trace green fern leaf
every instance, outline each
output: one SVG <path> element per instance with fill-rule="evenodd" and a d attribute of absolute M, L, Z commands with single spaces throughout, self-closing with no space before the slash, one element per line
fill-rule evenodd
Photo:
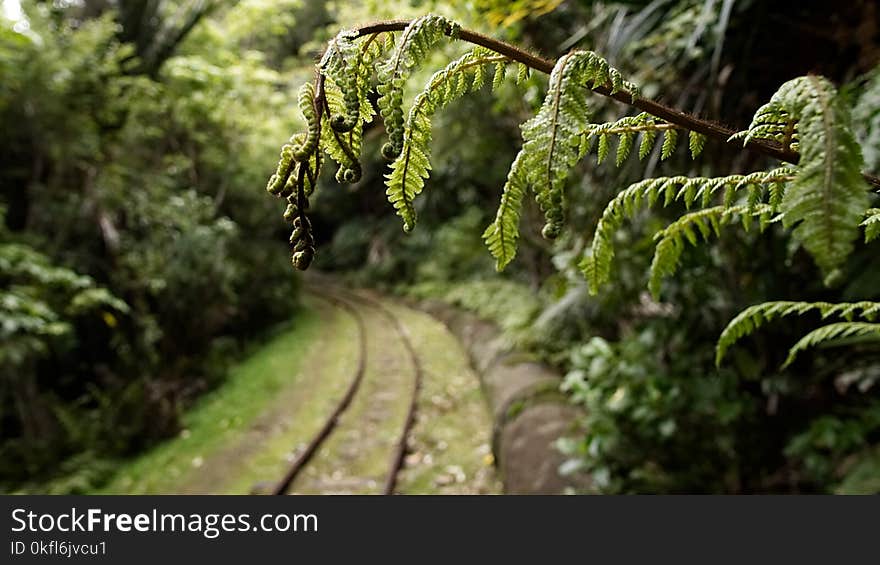
<path fill-rule="evenodd" d="M 573 50 L 558 60 L 551 75 L 547 94 L 537 115 L 521 126 L 524 144 L 512 167 L 503 191 L 502 202 L 494 223 L 486 231 L 484 235 L 499 269 L 504 267 L 516 253 L 516 237 L 507 237 L 510 226 L 515 226 L 518 222 L 522 197 L 529 187 L 533 188 L 538 205 L 544 213 L 546 222 L 542 233 L 547 239 L 558 236 L 564 217 L 564 186 L 570 170 L 578 160 L 585 145 L 583 133 L 589 126 L 588 87 L 607 86 L 614 90 L 626 89 L 633 97 L 637 96 L 637 88 L 626 80 L 601 57 L 591 52 Z"/>
<path fill-rule="evenodd" d="M 865 230 L 865 242 L 869 243 L 880 236 L 880 209 L 876 208 L 872 208 L 866 211 L 865 219 L 861 224 Z"/>
<path fill-rule="evenodd" d="M 342 91 L 331 78 L 327 77 L 324 84 L 326 101 L 329 113 L 325 112 L 322 119 L 322 134 L 320 140 L 320 148 L 330 156 L 339 166 L 336 176 L 337 181 L 344 183 L 356 182 L 361 176 L 360 158 L 362 142 L 362 126 L 355 127 L 346 132 L 341 132 L 331 126 L 333 116 L 341 115 L 345 110 L 345 99 Z"/>
<path fill-rule="evenodd" d="M 776 184 L 790 182 L 794 177 L 795 169 L 787 166 L 772 171 L 724 177 L 689 177 L 683 176 L 649 179 L 634 184 L 617 195 L 605 208 L 594 233 L 591 249 L 581 261 L 580 267 L 589 282 L 590 292 L 595 294 L 602 285 L 609 280 L 614 255 L 613 244 L 614 235 L 625 220 L 634 216 L 643 205 L 652 206 L 662 197 L 664 207 L 679 200 L 689 207 L 700 200 L 705 207 L 720 190 L 727 188 L 731 194 L 751 186 Z M 724 208 L 731 208 L 733 196 L 726 194 Z M 760 213 L 766 213 L 768 209 L 760 207 Z"/>
<path fill-rule="evenodd" d="M 517 73 L 516 84 L 521 84 L 528 80 L 530 73 L 530 68 L 526 65 L 521 63 L 517 65 Z"/>
<path fill-rule="evenodd" d="M 656 143 L 658 132 L 655 130 L 648 130 L 644 132 L 643 131 L 639 149 L 639 159 L 644 160 L 654 147 Z"/>
<path fill-rule="evenodd" d="M 601 164 L 607 157 L 610 150 L 610 140 L 608 135 L 601 135 L 598 137 L 597 160 L 597 164 Z"/>
<path fill-rule="evenodd" d="M 620 166 L 628 157 L 632 149 L 634 143 L 635 133 L 631 132 L 624 132 L 619 135 L 618 147 L 616 157 L 616 166 Z"/>
<path fill-rule="evenodd" d="M 716 345 L 716 364 L 720 365 L 727 351 L 738 341 L 754 332 L 765 323 L 778 318 L 795 315 L 800 316 L 812 311 L 818 312 L 824 320 L 832 316 L 841 317 L 849 321 L 858 318 L 871 322 L 880 315 L 880 303 L 867 301 L 851 303 L 773 301 L 748 307 L 731 320 L 721 334 Z"/>
<path fill-rule="evenodd" d="M 417 218 L 413 203 L 415 198 L 423 189 L 431 167 L 429 160 L 432 131 L 431 118 L 438 110 L 464 95 L 468 91 L 479 89 L 483 85 L 485 73 L 491 65 L 503 66 L 507 59 L 484 48 L 478 46 L 433 75 L 426 87 L 415 99 L 405 123 L 402 150 L 391 166 L 391 171 L 386 177 L 386 193 L 404 222 L 404 231 L 412 231 Z"/>
<path fill-rule="evenodd" d="M 665 130 L 663 141 L 661 148 L 661 160 L 666 160 L 675 152 L 678 135 L 676 129 Z"/>
<path fill-rule="evenodd" d="M 849 338 L 867 337 L 873 339 L 880 339 L 880 324 L 859 322 L 841 322 L 827 325 L 814 330 L 803 337 L 790 349 L 782 368 L 789 366 L 801 352 L 827 342 Z"/>
<path fill-rule="evenodd" d="M 706 140 L 706 136 L 696 132 L 692 131 L 689 134 L 689 147 L 692 159 L 696 159 L 702 152 L 705 146 Z"/>
<path fill-rule="evenodd" d="M 403 90 L 407 80 L 413 71 L 428 55 L 433 46 L 446 36 L 456 38 L 459 28 L 458 24 L 441 16 L 430 14 L 412 21 L 402 33 L 390 58 L 378 67 L 378 84 L 377 88 L 379 95 L 377 105 L 390 140 L 382 149 L 383 156 L 389 159 L 394 159 L 400 154 L 403 148 L 405 122 L 403 108 Z"/>
<path fill-rule="evenodd" d="M 851 252 L 858 233 L 858 225 L 868 205 L 868 186 L 861 174 L 863 162 L 861 151 L 852 132 L 850 112 L 829 80 L 816 76 L 806 76 L 787 82 L 775 93 L 770 102 L 758 111 L 745 137 L 745 142 L 757 137 L 772 139 L 785 143 L 792 139 L 796 128 L 800 158 L 796 177 L 779 203 L 784 226 L 793 227 L 792 236 L 811 254 L 829 282 Z"/>

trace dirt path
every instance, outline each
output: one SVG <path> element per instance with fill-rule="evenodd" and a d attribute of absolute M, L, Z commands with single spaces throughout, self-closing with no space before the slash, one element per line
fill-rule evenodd
<path fill-rule="evenodd" d="M 304 361 L 287 386 L 279 390 L 275 398 L 237 441 L 212 454 L 204 460 L 199 473 L 192 473 L 180 490 L 186 493 L 235 493 L 264 492 L 283 475 L 285 469 L 320 427 L 323 416 L 331 411 L 335 403 L 344 393 L 347 384 L 346 380 L 356 368 L 357 358 L 352 354 L 357 337 L 357 328 L 353 320 L 342 311 L 321 300 L 310 299 L 307 305 L 317 311 L 321 320 L 320 333 L 307 349 Z"/>
<path fill-rule="evenodd" d="M 389 300 L 364 293 L 346 296 L 350 304 L 359 310 L 366 330 L 366 369 L 357 395 L 333 434 L 289 490 L 291 494 L 333 493 L 338 494 L 361 494 L 381 492 L 394 462 L 395 450 L 403 432 L 417 379 L 422 379 L 416 400 L 416 420 L 407 437 L 408 453 L 398 474 L 395 493 L 470 493 L 497 492 L 489 445 L 490 423 L 475 374 L 471 372 L 465 354 L 443 325 L 426 315 L 393 305 Z"/>
<path fill-rule="evenodd" d="M 492 493 L 501 491 L 492 464 L 490 445 L 491 421 L 475 374 L 471 371 L 464 351 L 443 325 L 429 316 L 395 304 L 389 299 L 363 293 L 354 294 L 317 287 L 304 296 L 305 307 L 317 321 L 317 329 L 297 345 L 302 352 L 290 374 L 266 398 L 264 406 L 249 419 L 241 420 L 230 414 L 236 429 L 196 450 L 185 447 L 190 438 L 209 435 L 209 430 L 192 429 L 124 469 L 107 492 L 210 493 L 270 493 L 322 427 L 351 386 L 360 365 L 364 366 L 355 394 L 329 434 L 291 483 L 288 493 L 382 493 L 406 428 L 407 446 L 402 467 L 394 475 L 397 493 Z M 413 398 L 417 363 L 421 371 L 421 387 L 416 398 L 416 417 L 410 429 L 405 424 Z M 280 370 L 276 362 L 269 370 Z M 234 402 L 227 411 L 235 412 Z M 253 357 L 266 354 L 258 350 Z"/>

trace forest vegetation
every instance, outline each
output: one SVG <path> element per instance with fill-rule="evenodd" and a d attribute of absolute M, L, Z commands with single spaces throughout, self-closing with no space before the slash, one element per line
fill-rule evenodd
<path fill-rule="evenodd" d="M 816 0 L 579 0 L 332 2 L 299 0 L 5 1 L 0 37 L 0 280 L 0 484 L 5 492 L 92 492 L 111 481 L 120 464 L 178 435 L 191 406 L 224 384 L 230 364 L 283 328 L 316 323 L 300 309 L 300 269 L 311 268 L 406 299 L 442 300 L 496 322 L 510 342 L 566 374 L 561 391 L 584 412 L 581 430 L 557 443 L 568 459 L 563 471 L 592 477 L 591 493 L 880 492 L 880 275 L 873 266 L 880 233 L 880 8 L 868 0 L 838 6 Z M 263 188 L 286 199 L 286 224 Z"/>

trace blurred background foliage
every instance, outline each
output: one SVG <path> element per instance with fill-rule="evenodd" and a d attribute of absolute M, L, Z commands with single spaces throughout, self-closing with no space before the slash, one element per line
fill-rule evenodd
<path fill-rule="evenodd" d="M 880 10 L 872 0 L 835 3 L 816 0 L 548 0 L 395 1 L 241 0 L 236 2 L 136 0 L 4 0 L 0 42 L 0 197 L 4 212 L 0 264 L 0 367 L 0 481 L 10 489 L 35 488 L 52 479 L 71 492 L 101 483 L 115 461 L 176 433 L 180 412 L 200 393 L 219 384 L 230 359 L 275 323 L 296 318 L 297 284 L 289 265 L 280 206 L 262 191 L 282 143 L 300 127 L 293 89 L 311 77 L 313 62 L 335 31 L 361 22 L 436 12 L 553 58 L 576 46 L 600 52 L 652 97 L 740 129 L 783 81 L 811 72 L 824 74 L 845 88 L 854 108 L 866 159 L 875 173 L 880 161 Z M 730 231 L 716 245 L 687 251 L 680 275 L 665 284 L 662 302 L 652 301 L 644 287 L 653 247 L 649 235 L 663 220 L 662 214 L 643 217 L 623 232 L 614 285 L 592 298 L 575 264 L 610 196 L 641 177 L 666 174 L 730 174 L 767 167 L 767 160 L 711 142 L 696 163 L 684 156 L 597 167 L 589 157 L 569 182 L 570 229 L 555 243 L 540 238 L 541 213 L 526 209 L 519 256 L 504 275 L 497 274 L 479 236 L 493 216 L 506 174 L 520 143 L 519 128 L 543 99 L 544 76 L 523 83 L 467 97 L 436 117 L 433 175 L 418 203 L 421 226 L 405 235 L 384 196 L 381 127 L 374 123 L 365 133 L 364 178 L 354 186 L 337 186 L 329 170 L 311 204 L 318 247 L 316 267 L 364 284 L 416 298 L 440 298 L 499 322 L 514 341 L 567 373 L 564 387 L 573 402 L 587 407 L 583 432 L 559 443 L 571 458 L 566 471 L 592 473 L 597 492 L 877 492 L 880 473 L 880 351 L 865 346 L 818 352 L 779 372 L 787 347 L 817 319 L 773 324 L 733 352 L 732 360 L 719 371 L 713 364 L 713 345 L 724 324 L 743 307 L 765 300 L 880 300 L 880 272 L 872 267 L 879 243 L 860 246 L 848 265 L 847 285 L 826 290 L 811 261 L 775 228 L 759 234 Z M 462 46 L 452 44 L 412 78 L 412 95 Z M 596 96 L 597 121 L 621 118 L 629 109 Z"/>

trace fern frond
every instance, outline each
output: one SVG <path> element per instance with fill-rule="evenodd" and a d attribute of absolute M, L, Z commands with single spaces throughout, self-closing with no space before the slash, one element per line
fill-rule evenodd
<path fill-rule="evenodd" d="M 499 269 L 503 268 L 516 253 L 516 237 L 500 236 L 518 224 L 522 196 L 530 186 L 534 189 L 536 200 L 545 217 L 546 222 L 542 234 L 551 239 L 559 235 L 564 219 L 564 186 L 570 170 L 579 159 L 581 135 L 589 126 L 590 109 L 587 101 L 588 87 L 606 86 L 615 92 L 625 90 L 635 97 L 639 94 L 636 86 L 626 80 L 601 57 L 592 52 L 575 50 L 568 53 L 558 60 L 551 74 L 548 90 L 539 113 L 521 126 L 524 143 L 509 174 L 503 190 L 502 203 L 493 226 L 488 227 L 484 235 Z"/>
<path fill-rule="evenodd" d="M 866 211 L 865 220 L 860 225 L 864 227 L 865 231 L 865 242 L 868 243 L 880 236 L 880 208 L 871 208 Z"/>
<path fill-rule="evenodd" d="M 389 59 L 378 67 L 378 89 L 379 97 L 377 103 L 380 115 L 383 119 L 389 140 L 382 149 L 383 156 L 389 159 L 395 159 L 403 150 L 404 133 L 403 90 L 407 80 L 412 72 L 427 56 L 432 47 L 446 36 L 455 37 L 459 28 L 458 24 L 441 16 L 430 14 L 412 21 L 402 33 Z"/>
<path fill-rule="evenodd" d="M 319 68 L 324 75 L 324 93 L 327 111 L 322 119 L 321 149 L 340 165 L 335 177 L 339 183 L 357 182 L 361 176 L 360 160 L 363 130 L 362 126 L 373 118 L 374 110 L 368 96 L 370 90 L 374 64 L 388 47 L 386 43 L 377 40 L 380 35 L 372 35 L 360 43 L 355 43 L 350 33 L 343 31 L 330 43 Z M 392 34 L 386 34 L 390 40 Z"/>
<path fill-rule="evenodd" d="M 760 204 L 753 208 L 747 205 L 729 207 L 717 206 L 700 210 L 683 215 L 664 229 L 656 233 L 654 238 L 657 243 L 650 270 L 648 288 L 655 299 L 659 298 L 662 283 L 664 279 L 675 274 L 678 269 L 681 256 L 687 242 L 696 247 L 699 243 L 699 235 L 707 242 L 712 235 L 720 236 L 721 227 L 725 225 L 735 216 L 740 216 L 745 229 L 749 229 L 751 216 L 758 216 L 762 218 L 761 229 L 765 228 L 773 211 L 770 205 Z"/>
<path fill-rule="evenodd" d="M 640 161 L 648 155 L 655 145 L 659 134 L 671 130 L 681 129 L 679 126 L 666 122 L 648 113 L 641 113 L 635 116 L 627 116 L 616 121 L 602 124 L 591 124 L 582 132 L 579 144 L 579 158 L 583 157 L 593 148 L 594 140 L 598 140 L 598 163 L 603 162 L 610 149 L 610 138 L 618 136 L 618 146 L 616 156 L 616 163 L 619 167 L 630 154 L 635 144 L 636 135 L 642 134 L 638 153 Z M 705 142 L 705 136 L 691 132 L 692 154 L 695 158 L 700 152 Z M 674 150 L 674 144 L 669 147 L 670 151 Z"/>
<path fill-rule="evenodd" d="M 331 40 L 319 65 L 322 73 L 333 81 L 339 88 L 344 102 L 339 113 L 335 113 L 329 125 L 336 131 L 342 133 L 349 131 L 358 125 L 358 119 L 361 107 L 361 96 L 358 83 L 357 60 L 360 50 L 357 43 L 358 34 L 350 30 L 342 30 Z"/>
<path fill-rule="evenodd" d="M 432 136 L 431 118 L 437 111 L 470 91 L 478 90 L 484 83 L 489 68 L 494 65 L 504 67 L 508 58 L 478 46 L 434 74 L 423 91 L 416 97 L 407 117 L 405 125 L 402 150 L 391 166 L 391 171 L 386 177 L 386 195 L 404 221 L 404 230 L 409 231 L 415 226 L 416 214 L 413 204 L 414 199 L 422 190 L 430 170 L 430 144 Z"/>
<path fill-rule="evenodd" d="M 847 338 L 868 337 L 880 340 L 880 324 L 876 323 L 854 322 L 841 322 L 824 326 L 812 331 L 804 336 L 790 349 L 787 357 L 782 367 L 784 368 L 790 365 L 800 353 L 808 349 L 829 341 Z"/>
<path fill-rule="evenodd" d="M 727 189 L 724 207 L 728 208 L 732 205 L 733 195 L 743 189 L 761 195 L 761 187 L 783 184 L 792 180 L 796 169 L 789 167 L 782 167 L 772 171 L 722 177 L 690 177 L 682 176 L 648 179 L 632 185 L 617 195 L 606 207 L 598 223 L 593 237 L 591 251 L 581 260 L 580 267 L 588 281 L 591 293 L 597 293 L 600 286 L 608 281 L 614 256 L 613 237 L 624 221 L 634 216 L 644 203 L 651 207 L 662 197 L 664 207 L 676 201 L 683 202 L 689 207 L 699 200 L 705 207 L 720 190 Z M 750 207 L 757 208 L 758 198 L 753 198 Z"/>
<path fill-rule="evenodd" d="M 742 140 L 744 146 L 754 139 L 762 139 L 775 141 L 793 150 L 798 150 L 797 139 L 798 134 L 797 127 L 797 119 L 778 99 L 771 99 L 771 101 L 759 108 L 755 114 L 750 125 L 747 129 L 732 136 L 728 141 Z"/>
<path fill-rule="evenodd" d="M 311 82 L 306 82 L 301 87 L 298 94 L 298 106 L 307 124 L 307 130 L 305 139 L 299 144 L 294 147 L 294 155 L 297 160 L 301 161 L 307 159 L 316 149 L 318 144 L 319 124 L 317 113 L 315 107 L 315 97 L 314 84 Z"/>
<path fill-rule="evenodd" d="M 870 322 L 880 316 L 880 303 L 867 301 L 850 303 L 807 302 L 785 301 L 774 301 L 751 306 L 742 311 L 729 323 L 720 336 L 716 345 L 716 364 L 720 364 L 729 348 L 742 338 L 748 336 L 766 323 L 782 317 L 794 315 L 800 316 L 812 311 L 818 312 L 824 320 L 835 315 L 850 321 L 859 318 Z"/>
<path fill-rule="evenodd" d="M 500 205 L 497 211 L 495 220 L 487 227 L 482 236 L 491 253 L 496 260 L 496 267 L 498 271 L 503 270 L 515 256 L 516 252 L 522 203 L 528 183 L 522 164 L 525 160 L 521 151 L 514 161 L 508 174 Z"/>
<path fill-rule="evenodd" d="M 816 76 L 807 76 L 792 80 L 782 85 L 769 102 L 758 111 L 744 138 L 746 143 L 753 138 L 773 139 L 788 146 L 797 133 L 800 158 L 796 176 L 780 204 L 785 227 L 793 227 L 792 236 L 811 254 L 829 282 L 850 253 L 858 234 L 858 225 L 868 205 L 868 186 L 861 174 L 863 160 L 860 148 L 852 131 L 850 111 L 828 79 Z"/>
<path fill-rule="evenodd" d="M 333 117 L 345 111 L 345 101 L 343 92 L 330 77 L 326 77 L 324 85 L 326 106 L 330 110 L 324 113 L 322 120 L 322 133 L 320 141 L 320 148 L 330 156 L 339 166 L 336 176 L 336 180 L 341 183 L 348 183 L 357 182 L 361 176 L 360 156 L 361 152 L 363 130 L 360 125 L 345 132 L 341 132 L 332 127 Z"/>

